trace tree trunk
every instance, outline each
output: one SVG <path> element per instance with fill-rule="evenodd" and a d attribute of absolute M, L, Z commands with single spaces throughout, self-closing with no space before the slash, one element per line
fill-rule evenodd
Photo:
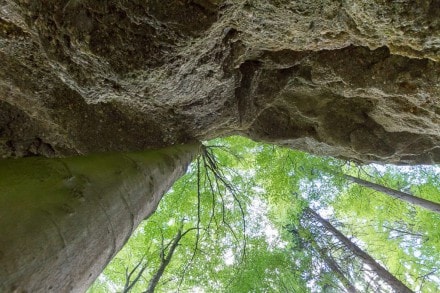
<path fill-rule="evenodd" d="M 127 240 L 141 221 L 153 213 L 162 196 L 177 178 L 185 172 L 187 166 L 199 151 L 199 144 L 194 144 L 153 151 L 125 154 L 105 154 L 87 157 L 77 157 L 61 159 L 52 159 L 32 158 L 1 161 L 0 169 L 0 292 L 84 292 L 96 278 Z"/>
<path fill-rule="evenodd" d="M 128 274 L 128 268 L 126 268 L 126 278 L 124 288 L 121 293 L 129 293 L 139 280 L 143 273 L 147 267 L 147 263 L 144 263 L 144 257 L 143 257 Z M 136 275 L 136 277 L 131 282 L 131 278 L 133 274 L 138 268 L 140 268 Z"/>
<path fill-rule="evenodd" d="M 358 292 L 352 283 L 346 278 L 344 274 L 340 269 L 335 260 L 331 257 L 327 255 L 322 255 L 323 258 L 326 264 L 332 271 L 337 277 L 343 285 L 347 291 L 347 292 L 352 293 L 356 293 Z M 319 251 L 320 255 L 323 251 Z"/>
<path fill-rule="evenodd" d="M 325 263 L 339 280 L 343 285 L 347 291 L 347 292 L 352 293 L 356 293 L 358 292 L 354 286 L 345 275 L 341 270 L 335 259 L 326 253 L 319 245 L 315 240 L 311 240 L 311 244 L 318 253 Z"/>
<path fill-rule="evenodd" d="M 440 204 L 421 198 L 412 195 L 398 190 L 393 189 L 371 182 L 355 177 L 348 175 L 344 174 L 343 176 L 347 179 L 358 184 L 372 189 L 386 194 L 390 196 L 420 207 L 440 214 Z"/>
<path fill-rule="evenodd" d="M 150 281 L 147 289 L 144 293 L 154 293 L 155 289 L 159 282 L 166 268 L 169 264 L 176 249 L 183 235 L 182 234 L 182 226 L 173 240 L 166 256 L 164 256 L 165 254 L 165 247 L 163 247 L 161 253 L 162 257 L 160 266 L 155 274 Z"/>
<path fill-rule="evenodd" d="M 302 241 L 307 242 L 312 248 L 314 250 L 319 254 L 319 256 L 324 262 L 327 266 L 342 284 L 348 293 L 356 293 L 358 292 L 353 284 L 349 280 L 341 270 L 334 258 L 330 255 L 318 244 L 316 240 L 317 236 L 312 233 L 311 230 L 305 228 L 299 223 L 298 236 Z M 306 231 L 310 231 L 310 236 L 301 236 L 303 235 L 307 235 Z"/>
<path fill-rule="evenodd" d="M 377 262 L 368 254 L 362 250 L 355 244 L 332 225 L 318 214 L 310 208 L 306 208 L 306 212 L 310 215 L 316 220 L 323 225 L 323 227 L 333 234 L 343 245 L 366 264 L 385 282 L 396 292 L 401 293 L 410 293 L 414 292 L 410 289 Z"/>

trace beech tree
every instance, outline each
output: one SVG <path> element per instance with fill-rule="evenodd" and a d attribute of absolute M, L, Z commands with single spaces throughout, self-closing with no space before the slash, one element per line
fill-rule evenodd
<path fill-rule="evenodd" d="M 288 149 L 257 143 L 238 137 L 209 141 L 209 155 L 196 160 L 189 168 L 189 172 L 178 181 L 163 199 L 156 213 L 144 223 L 91 289 L 91 293 L 123 290 L 127 275 L 135 269 L 137 273 L 147 264 L 136 284 L 130 288 L 131 292 L 144 292 L 158 271 L 161 277 L 156 287 L 157 292 L 187 290 L 201 292 L 322 292 L 391 291 L 406 292 L 419 291 L 421 281 L 415 280 L 427 274 L 423 289 L 432 288 L 436 282 L 433 271 L 439 258 L 420 243 L 411 255 L 411 261 L 420 260 L 417 266 L 403 263 L 398 266 L 388 261 L 411 250 L 402 246 L 411 243 L 407 235 L 434 244 L 435 227 L 439 224 L 436 214 L 356 184 L 350 184 L 342 175 L 342 171 L 352 176 L 359 172 L 370 172 L 369 166 L 358 166 L 331 158 L 321 158 Z M 181 219 L 186 219 L 181 231 L 196 228 L 181 238 L 164 270 L 160 270 L 167 251 L 160 258 L 163 246 L 170 248 L 179 233 Z M 416 227 L 402 207 L 426 218 L 433 227 Z M 392 235 L 405 235 L 393 242 L 379 237 L 378 227 L 383 226 Z M 292 229 L 288 233 L 285 227 L 294 227 L 303 239 L 299 246 L 292 242 Z M 433 201 L 439 195 L 438 190 L 425 187 L 424 198 Z M 431 176 L 427 174 L 413 179 L 420 188 Z M 321 217 L 314 211 L 325 212 L 337 226 Z M 395 186 L 393 178 L 388 188 L 407 191 L 407 187 Z M 405 278 L 405 268 L 414 277 Z M 375 174 L 375 183 L 384 174 Z M 414 196 L 420 197 L 420 192 L 411 191 Z M 378 244 L 383 246 L 383 253 L 379 253 Z M 399 208 L 387 217 L 394 206 Z M 433 177 L 429 185 L 437 184 Z M 378 196 L 366 196 L 373 191 Z M 369 214 L 358 214 L 361 209 Z M 397 222 L 400 212 L 404 217 Z M 377 240 L 376 246 L 369 238 Z M 364 227 L 367 222 L 371 229 Z"/>
<path fill-rule="evenodd" d="M 177 178 L 181 176 L 192 159 L 198 154 L 200 145 L 194 144 L 144 152 L 124 154 L 104 154 L 85 157 L 77 157 L 58 159 L 30 158 L 4 160 L 0 166 L 0 178 L 8 178 L 8 182 L 0 182 L 0 292 L 52 292 L 85 291 L 124 244 L 141 221 L 154 211 L 161 197 Z"/>
<path fill-rule="evenodd" d="M 132 249 L 124 249 L 112 262 L 109 268 L 103 273 L 111 282 L 97 280 L 90 292 L 105 292 L 111 290 L 124 290 L 127 279 L 127 273 L 137 268 L 138 275 L 130 278 L 138 280 L 128 290 L 135 292 L 142 292 L 188 290 L 201 285 L 206 288 L 220 289 L 227 285 L 229 279 L 236 273 L 223 259 L 227 254 L 233 263 L 242 261 L 247 242 L 246 228 L 243 223 L 248 200 L 245 196 L 247 189 L 241 177 L 228 168 L 217 166 L 219 159 L 223 164 L 230 160 L 229 167 L 237 163 L 235 157 L 219 146 L 203 147 L 201 155 L 189 168 L 189 172 L 180 179 L 163 199 L 156 212 L 134 236 L 128 244 Z M 231 182 L 239 181 L 243 184 L 233 187 Z M 145 269 L 141 270 L 140 261 L 146 263 Z M 216 156 L 212 154 L 212 149 L 216 149 Z"/>

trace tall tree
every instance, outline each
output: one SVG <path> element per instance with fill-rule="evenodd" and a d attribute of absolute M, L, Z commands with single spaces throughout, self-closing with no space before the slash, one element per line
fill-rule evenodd
<path fill-rule="evenodd" d="M 184 173 L 188 164 L 199 153 L 199 145 L 195 144 L 139 153 L 123 154 L 104 154 L 87 157 L 78 157 L 59 159 L 28 158 L 17 160 L 4 160 L 0 166 L 0 180 L 8 177 L 8 182 L 0 181 L 0 291 L 54 292 L 85 291 L 102 270 L 121 248 L 141 221 L 152 213 L 163 195 L 177 178 Z"/>
<path fill-rule="evenodd" d="M 157 213 L 142 226 L 130 242 L 131 247 L 147 248 L 148 267 L 132 292 L 143 292 L 161 265 L 160 246 L 161 230 L 167 243 L 171 243 L 179 229 L 176 220 L 185 217 L 189 227 L 199 227 L 199 233 L 189 233 L 181 241 L 156 288 L 160 291 L 198 290 L 239 292 L 262 291 L 293 292 L 340 292 L 344 290 L 353 292 L 357 288 L 361 291 L 391 289 L 378 276 L 365 261 L 350 250 L 327 229 L 320 234 L 323 225 L 311 216 L 316 225 L 304 225 L 304 233 L 313 233 L 313 242 L 309 242 L 306 249 L 291 249 L 287 236 L 282 233 L 286 224 L 297 223 L 299 217 L 306 206 L 335 213 L 342 225 L 337 228 L 342 234 L 350 234 L 362 241 L 360 247 L 398 279 L 404 280 L 407 287 L 421 286 L 413 278 L 430 278 L 430 288 L 435 288 L 435 277 L 429 277 L 435 269 L 431 264 L 439 258 L 427 250 L 429 245 L 439 245 L 433 232 L 427 238 L 420 224 L 429 223 L 431 232 L 436 231 L 438 214 L 427 212 L 380 194 L 376 197 L 356 196 L 350 191 L 357 189 L 373 192 L 356 184 L 347 185 L 347 181 L 332 175 L 331 169 L 339 170 L 344 163 L 333 159 L 324 159 L 287 149 L 252 142 L 243 138 L 236 137 L 212 142 L 210 148 L 217 153 L 217 157 L 200 159 L 201 170 L 194 164 L 189 168 L 190 172 L 174 185 L 170 193 L 162 201 Z M 112 263 L 100 280 L 100 284 L 106 284 L 107 288 L 97 292 L 117 291 L 123 288 L 126 263 L 132 262 L 129 267 L 134 267 L 142 256 L 132 257 L 137 252 L 124 250 Z M 404 238 L 403 242 L 395 241 L 391 242 L 383 238 L 373 238 L 378 241 L 376 248 L 366 237 L 374 237 L 367 228 L 350 231 L 358 218 L 380 227 L 385 227 L 391 232 L 386 235 Z M 421 253 L 417 267 L 405 262 L 400 264 L 406 271 L 396 270 L 397 265 L 389 262 L 390 257 L 394 260 L 401 256 L 400 251 L 411 253 L 411 243 L 415 248 L 413 256 Z M 352 213 L 356 209 L 371 210 L 371 221 Z M 244 233 L 247 239 L 246 258 L 242 258 L 243 252 L 237 245 Z M 282 240 L 274 245 L 267 235 L 279 234 Z M 420 217 L 417 225 L 407 220 L 410 216 Z M 215 174 L 203 171 L 204 166 L 213 167 Z M 400 214 L 404 218 L 399 226 L 394 223 Z M 388 203 L 375 202 L 376 198 L 386 198 Z M 425 193 L 427 199 L 436 200 L 429 191 Z M 243 213 L 247 222 L 245 227 L 242 222 Z M 407 215 L 402 206 L 410 207 Z M 376 253 L 381 245 L 383 253 Z M 398 189 L 394 183 L 387 186 Z M 414 241 L 407 240 L 412 233 Z M 399 249 L 398 244 L 408 245 Z M 291 269 L 301 263 L 297 270 Z M 236 198 L 241 201 L 241 210 Z M 366 205 L 365 200 L 370 200 L 370 205 Z M 416 178 L 418 185 L 423 181 Z M 405 274 L 410 275 L 407 282 Z M 432 266 L 424 267 L 428 262 Z M 395 211 L 392 215 L 387 210 Z M 343 203 L 343 207 L 336 205 Z"/>
<path fill-rule="evenodd" d="M 392 197 L 406 202 L 440 214 L 440 204 L 435 202 L 420 198 L 405 192 L 387 187 L 376 183 L 365 180 L 360 178 L 345 174 L 343 174 L 343 177 L 348 180 L 354 182 L 358 184 L 386 194 Z"/>
<path fill-rule="evenodd" d="M 198 228 L 190 228 L 183 232 L 184 222 L 183 218 L 179 227 L 176 234 L 169 242 L 165 244 L 164 239 L 163 233 L 161 233 L 161 247 L 159 252 L 160 258 L 160 262 L 155 272 L 148 283 L 147 288 L 143 293 L 153 293 L 158 285 L 167 267 L 170 263 L 175 252 L 180 242 L 185 235 L 192 231 Z M 139 281 L 147 267 L 147 263 L 143 261 L 145 257 L 142 257 L 139 261 L 129 273 L 126 267 L 125 274 L 125 283 L 122 292 L 126 293 L 130 292 Z M 132 275 L 135 273 L 136 271 L 136 275 Z"/>
<path fill-rule="evenodd" d="M 361 249 L 354 243 L 336 228 L 329 222 L 321 217 L 320 215 L 310 208 L 306 208 L 305 211 L 308 215 L 318 222 L 327 230 L 337 238 L 346 248 L 360 259 L 367 265 L 385 282 L 396 292 L 407 293 L 414 292 L 410 289 L 398 279 L 382 266 L 372 257 L 367 253 Z"/>
<path fill-rule="evenodd" d="M 142 277 L 132 287 L 132 292 L 143 292 L 147 289 L 161 291 L 195 290 L 198 286 L 213 290 L 219 290 L 227 286 L 228 280 L 236 273 L 232 268 L 242 259 L 245 245 L 244 213 L 249 202 L 244 196 L 249 193 L 241 174 L 235 173 L 227 167 L 216 165 L 229 161 L 228 166 L 234 166 L 237 162 L 235 156 L 219 146 L 203 148 L 202 155 L 189 167 L 189 171 L 177 182 L 161 202 L 156 213 L 145 222 L 144 226 L 136 232 L 134 237 L 129 241 L 129 246 L 143 252 L 132 255 L 129 248 L 123 250 L 112 262 L 111 266 L 104 273 L 103 282 L 98 281 L 91 291 L 98 292 L 113 290 L 122 290 L 126 268 L 134 268 L 143 257 L 148 261 L 148 266 L 142 273 Z M 183 227 L 175 223 L 182 223 L 180 219 L 185 219 Z M 225 255 L 233 263 L 225 263 Z M 115 282 L 105 284 L 105 279 Z"/>
<path fill-rule="evenodd" d="M 292 225 L 288 229 L 294 239 L 293 238 L 293 242 L 298 244 L 294 249 L 309 249 L 313 250 L 328 269 L 330 274 L 335 277 L 340 282 L 347 292 L 354 293 L 358 292 L 352 282 L 350 281 L 348 276 L 343 272 L 341 268 L 337 262 L 329 252 L 328 249 L 323 248 L 316 240 L 317 237 L 322 237 L 322 235 L 316 235 L 317 233 L 312 231 L 312 229 L 303 227 L 303 223 L 299 222 L 296 229 Z"/>
<path fill-rule="evenodd" d="M 336 196 L 332 205 L 337 218 L 342 224 L 340 229 L 343 233 L 348 232 L 356 237 L 375 259 L 380 259 L 390 272 L 418 292 L 438 292 L 438 275 L 440 264 L 440 241 L 440 218 L 438 214 L 402 201 L 393 198 L 383 193 L 375 191 L 357 184 L 353 184 Z M 440 200 L 440 170 L 432 166 L 413 167 L 383 166 L 363 166 L 362 170 L 354 169 L 358 176 L 368 176 L 372 181 L 384 184 L 391 188 L 401 190 L 429 200 L 436 201 Z"/>

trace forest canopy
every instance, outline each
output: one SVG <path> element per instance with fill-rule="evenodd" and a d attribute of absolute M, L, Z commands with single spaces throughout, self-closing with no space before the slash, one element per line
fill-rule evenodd
<path fill-rule="evenodd" d="M 107 292 L 437 292 L 440 284 L 440 166 L 422 166 L 362 165 L 333 158 L 319 157 L 291 149 L 255 142 L 242 137 L 230 137 L 206 142 L 199 157 L 191 164 L 186 173 L 163 198 L 156 212 L 139 226 L 125 246 L 111 262 L 89 290 L 90 293 Z"/>

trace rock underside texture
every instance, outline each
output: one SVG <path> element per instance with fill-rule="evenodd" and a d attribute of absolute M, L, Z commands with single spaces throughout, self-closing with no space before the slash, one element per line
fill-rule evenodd
<path fill-rule="evenodd" d="M 0 157 L 19 157 L 37 155 L 53 157 L 109 151 L 134 151 L 235 134 L 304 150 L 321 155 L 328 155 L 365 162 L 418 163 L 440 163 L 440 1 L 328 0 L 317 1 L 265 0 L 252 1 L 236 0 L 135 0 L 131 1 L 55 0 L 0 0 Z"/>

